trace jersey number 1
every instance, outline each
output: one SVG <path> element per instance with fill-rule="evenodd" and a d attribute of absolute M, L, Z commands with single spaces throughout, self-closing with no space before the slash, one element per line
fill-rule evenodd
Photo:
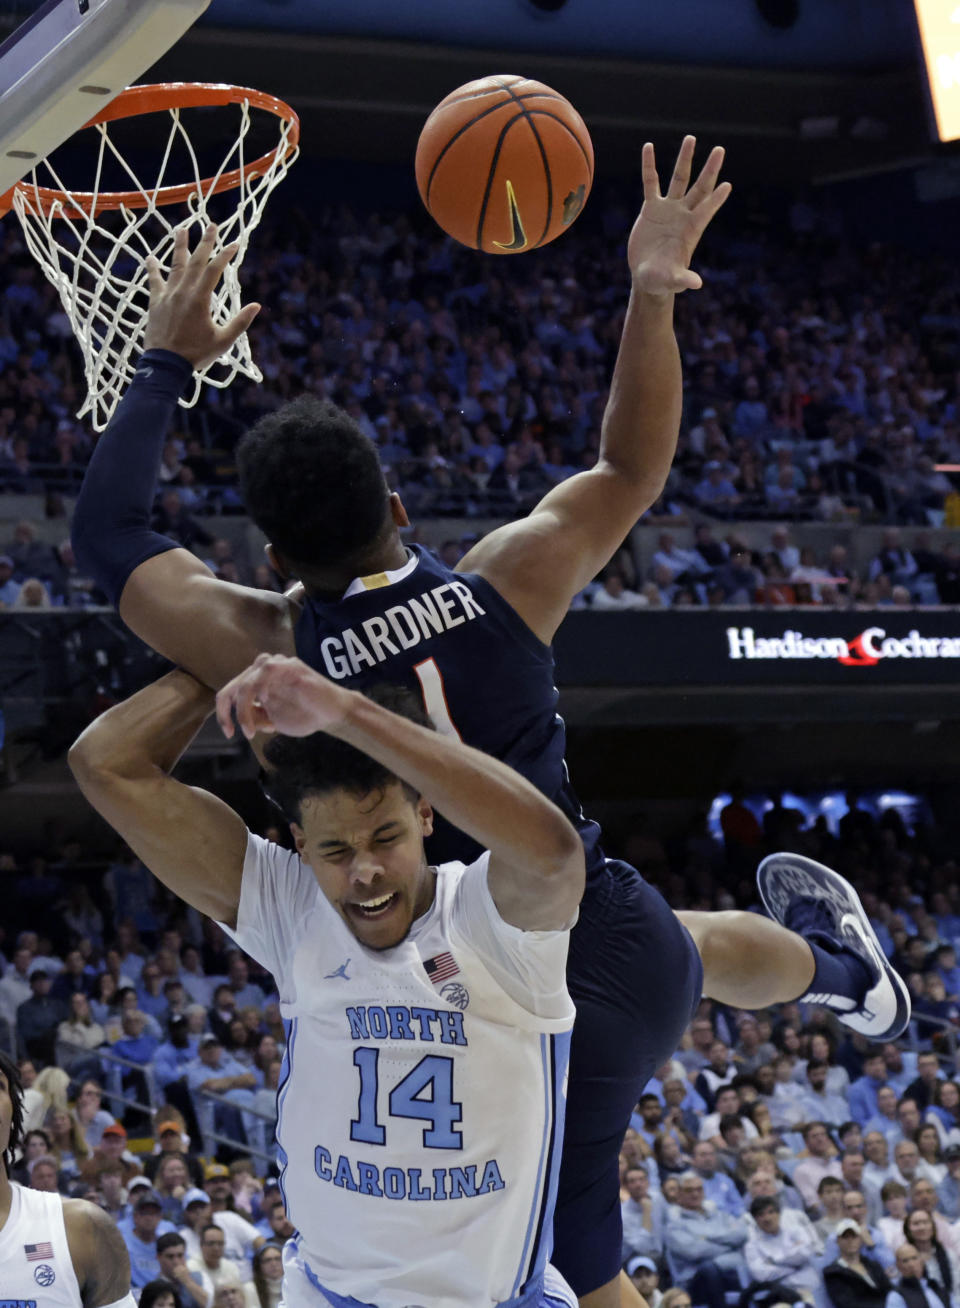
<path fill-rule="evenodd" d="M 419 681 L 426 711 L 438 733 L 452 736 L 459 740 L 463 739 L 451 718 L 447 701 L 442 675 L 435 659 L 431 657 L 416 664 L 413 669 Z"/>
<path fill-rule="evenodd" d="M 420 1119 L 431 1124 L 423 1130 L 423 1145 L 429 1148 L 462 1149 L 462 1133 L 454 1128 L 461 1124 L 461 1104 L 453 1099 L 453 1060 L 447 1057 L 431 1055 L 424 1057 L 390 1093 L 388 1103 L 390 1117 Z M 379 1049 L 359 1046 L 354 1052 L 353 1060 L 360 1073 L 360 1089 L 357 1118 L 351 1121 L 350 1135 L 351 1141 L 379 1145 L 386 1145 L 386 1130 L 377 1117 Z M 430 1098 L 420 1097 L 430 1087 Z"/>

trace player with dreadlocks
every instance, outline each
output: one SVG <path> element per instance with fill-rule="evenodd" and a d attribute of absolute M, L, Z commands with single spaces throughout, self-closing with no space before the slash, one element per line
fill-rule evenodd
<path fill-rule="evenodd" d="M 111 1218 L 93 1203 L 26 1188 L 10 1180 L 10 1171 L 20 1149 L 24 1129 L 23 1088 L 16 1065 L 9 1056 L 0 1051 L 0 1266 L 2 1270 L 1 1303 L 23 1304 L 31 1308 L 134 1308 L 135 1302 L 131 1293 L 129 1260 L 123 1240 Z"/>

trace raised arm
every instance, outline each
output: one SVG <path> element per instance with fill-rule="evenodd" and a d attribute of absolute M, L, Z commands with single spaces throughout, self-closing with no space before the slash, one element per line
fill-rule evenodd
<path fill-rule="evenodd" d="M 182 670 L 175 670 L 102 715 L 82 733 L 67 757 L 75 779 L 90 803 L 117 831 L 158 880 L 199 911 L 232 926 L 236 921 L 248 832 L 240 817 L 215 796 L 172 779 L 168 774 L 214 707 L 214 694 Z"/>
<path fill-rule="evenodd" d="M 218 687 L 247 666 L 259 652 L 294 652 L 290 606 L 282 596 L 221 581 L 195 555 L 149 527 L 163 444 L 181 391 L 196 368 L 216 358 L 249 326 L 260 306 L 248 305 L 229 325 L 218 327 L 210 315 L 210 298 L 234 247 L 212 258 L 217 228 L 209 227 L 192 255 L 188 251 L 186 228 L 177 233 L 169 281 L 164 282 L 154 260 L 150 266 L 151 305 L 144 354 L 114 416 L 94 450 L 75 509 L 71 530 L 76 559 L 118 607 L 122 619 L 147 644 L 212 687 Z"/>
<path fill-rule="evenodd" d="M 226 734 L 233 734 L 233 711 L 245 735 L 274 731 L 293 736 L 306 736 L 322 730 L 366 753 L 417 790 L 430 804 L 490 852 L 488 885 L 502 919 L 525 930 L 558 930 L 570 923 L 584 887 L 584 854 L 578 834 L 559 809 L 517 773 L 499 761 L 449 736 L 442 736 L 371 702 L 360 694 L 332 683 L 298 659 L 261 656 L 249 670 L 224 688 L 217 697 L 217 716 Z"/>
<path fill-rule="evenodd" d="M 730 183 L 717 184 L 724 150 L 715 147 L 692 187 L 690 183 L 695 138 L 685 137 L 666 196 L 661 195 L 652 144 L 643 147 L 644 204 L 628 241 L 631 291 L 617 360 L 602 424 L 599 458 L 593 470 L 573 476 L 549 492 L 527 518 L 496 530 L 477 544 L 459 564 L 459 570 L 479 573 L 497 589 L 541 639 L 549 644 L 573 597 L 610 561 L 636 522 L 661 494 L 675 454 L 682 406 L 682 379 L 679 353 L 672 325 L 675 293 L 699 288 L 702 280 L 688 266 L 704 229 L 730 193 Z"/>

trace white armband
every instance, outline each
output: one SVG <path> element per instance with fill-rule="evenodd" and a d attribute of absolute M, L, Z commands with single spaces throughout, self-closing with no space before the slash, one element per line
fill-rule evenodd
<path fill-rule="evenodd" d="M 120 1300 L 108 1305 L 101 1306 L 101 1308 L 138 1308 L 131 1290 Z"/>

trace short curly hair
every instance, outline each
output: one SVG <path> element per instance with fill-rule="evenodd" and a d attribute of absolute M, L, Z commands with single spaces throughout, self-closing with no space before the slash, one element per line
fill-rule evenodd
<path fill-rule="evenodd" d="M 388 519 L 389 493 L 375 444 L 345 412 L 329 401 L 305 394 L 262 418 L 241 438 L 236 455 L 241 495 L 249 515 L 281 554 L 293 564 L 318 567 L 336 565 L 360 556 L 379 539 Z"/>
<path fill-rule="evenodd" d="M 277 735 L 266 744 L 264 755 L 270 770 L 263 778 L 264 789 L 288 820 L 300 824 L 304 797 L 343 789 L 357 796 L 364 796 L 383 789 L 398 778 L 389 769 L 353 746 L 322 731 L 300 738 Z M 375 703 L 422 726 L 433 729 L 418 696 L 405 686 L 382 683 L 365 689 L 363 694 Z M 402 782 L 409 799 L 416 799 L 416 791 Z"/>
<path fill-rule="evenodd" d="M 23 1088 L 19 1070 L 15 1062 L 4 1052 L 0 1049 L 0 1071 L 6 1079 L 12 1106 L 11 1126 L 7 1147 L 2 1156 L 8 1176 L 18 1153 L 22 1141 L 24 1124 L 23 1097 Z"/>

